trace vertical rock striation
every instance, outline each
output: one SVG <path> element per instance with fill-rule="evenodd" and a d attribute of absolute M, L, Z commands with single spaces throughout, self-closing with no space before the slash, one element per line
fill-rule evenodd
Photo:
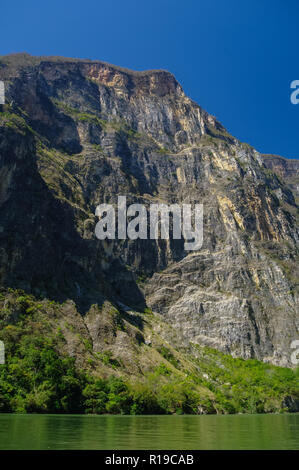
<path fill-rule="evenodd" d="M 276 364 L 290 366 L 291 341 L 298 338 L 298 209 L 291 186 L 275 174 L 279 165 L 273 165 L 253 148 L 230 135 L 219 122 L 186 96 L 173 75 L 164 71 L 133 72 L 101 62 L 50 57 L 40 58 L 19 54 L 0 58 L 0 78 L 6 85 L 6 103 L 0 110 L 0 282 L 4 285 L 22 288 L 35 294 L 61 300 L 69 298 L 75 301 L 84 315 L 94 303 L 102 304 L 106 299 L 142 309 L 147 305 L 180 333 L 182 343 L 199 343 L 245 358 L 256 358 Z M 127 195 L 128 204 L 138 202 L 148 206 L 152 203 L 202 203 L 204 207 L 204 243 L 200 251 L 185 251 L 183 240 L 97 240 L 94 234 L 96 206 L 102 202 L 117 203 L 117 195 Z M 89 313 L 88 325 L 93 332 L 96 327 Z"/>

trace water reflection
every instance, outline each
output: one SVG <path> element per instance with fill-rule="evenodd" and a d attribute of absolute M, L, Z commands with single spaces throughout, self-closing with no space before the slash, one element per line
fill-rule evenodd
<path fill-rule="evenodd" d="M 299 449 L 299 414 L 270 415 L 192 416 L 96 416 L 62 415 L 19 415 L 1 414 L 0 419 L 0 449 L 138 449 L 148 449 L 152 450 L 165 449 Z"/>

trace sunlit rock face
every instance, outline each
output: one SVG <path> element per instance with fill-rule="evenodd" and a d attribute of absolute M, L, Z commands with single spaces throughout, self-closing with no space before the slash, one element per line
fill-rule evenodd
<path fill-rule="evenodd" d="M 298 209 L 292 189 L 276 164 L 271 166 L 257 151 L 228 134 L 219 122 L 186 96 L 173 75 L 164 71 L 134 72 L 97 61 L 18 55 L 0 57 L 0 78 L 5 84 L 6 103 L 0 110 L 0 282 L 4 285 L 21 288 L 40 296 L 74 300 L 83 315 L 95 304 L 107 300 L 143 309 L 146 305 L 177 329 L 183 343 L 197 342 L 243 358 L 255 358 L 281 365 L 290 365 L 291 341 L 299 338 L 298 297 Z M 201 203 L 204 207 L 204 236 L 200 251 L 185 251 L 184 240 L 97 240 L 94 233 L 96 206 L 102 202 L 116 204 L 118 195 L 126 195 L 128 203 L 139 202 L 148 207 L 151 203 Z"/>
<path fill-rule="evenodd" d="M 264 163 L 267 168 L 271 170 L 283 180 L 291 190 L 294 193 L 297 204 L 299 200 L 299 159 L 287 159 L 277 155 L 266 154 L 268 155 L 262 155 Z"/>

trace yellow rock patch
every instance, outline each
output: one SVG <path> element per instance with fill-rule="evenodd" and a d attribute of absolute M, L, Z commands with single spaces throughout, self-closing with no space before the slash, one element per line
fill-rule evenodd
<path fill-rule="evenodd" d="M 217 196 L 219 207 L 224 223 L 230 226 L 231 228 L 234 225 L 232 220 L 227 214 L 227 210 L 230 210 L 229 211 L 237 225 L 243 230 L 245 229 L 244 226 L 243 219 L 236 209 L 235 206 L 231 200 L 225 196 Z"/>

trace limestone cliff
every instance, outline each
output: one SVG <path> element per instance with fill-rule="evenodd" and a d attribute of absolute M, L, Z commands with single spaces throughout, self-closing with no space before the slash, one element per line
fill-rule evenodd
<path fill-rule="evenodd" d="M 216 119 L 187 97 L 173 75 L 165 71 L 134 72 L 97 61 L 45 57 L 38 58 L 21 54 L 0 57 L 0 78 L 6 86 L 6 104 L 0 110 L 0 283 L 5 286 L 20 288 L 37 296 L 61 301 L 72 298 L 84 318 L 84 324 L 96 343 L 105 327 L 94 308 L 108 300 L 124 309 L 142 311 L 146 306 L 176 330 L 181 345 L 195 344 L 206 345 L 242 358 L 255 358 L 276 364 L 290 366 L 291 342 L 299 337 L 298 297 L 298 210 L 292 190 L 264 162 L 264 158 L 256 150 L 232 137 Z M 98 241 L 94 235 L 96 206 L 102 202 L 117 203 L 117 195 L 126 195 L 129 203 L 204 203 L 204 242 L 201 251 L 185 252 L 183 240 L 130 240 Z M 118 350 L 117 333 L 113 333 L 110 346 Z M 167 339 L 167 328 L 160 333 Z"/>
<path fill-rule="evenodd" d="M 299 200 L 299 160 L 295 159 L 287 159 L 277 155 L 264 154 L 266 155 L 262 155 L 265 166 L 269 169 L 273 171 L 286 183 L 293 192 L 295 196 L 297 204 Z"/>

